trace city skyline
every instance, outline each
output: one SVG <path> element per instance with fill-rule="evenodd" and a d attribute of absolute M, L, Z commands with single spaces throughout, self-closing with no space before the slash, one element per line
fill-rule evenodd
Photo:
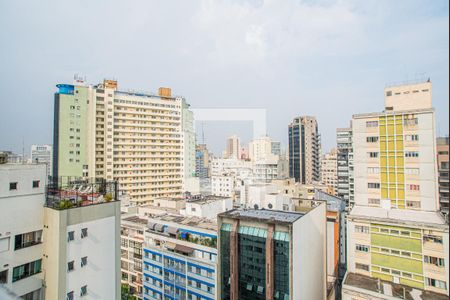
<path fill-rule="evenodd" d="M 71 14 L 66 16 L 63 12 L 68 9 L 64 4 L 27 6 L 34 14 L 27 13 L 21 3 L 1 4 L 1 23 L 6 30 L 0 31 L 0 38 L 10 41 L 1 50 L 2 64 L 0 96 L 3 105 L 0 127 L 15 129 L 1 132 L 2 148 L 22 153 L 22 142 L 27 150 L 31 144 L 51 144 L 52 128 L 53 96 L 57 83 L 71 82 L 74 74 L 86 76 L 89 83 L 101 82 L 104 78 L 117 78 L 123 89 L 134 88 L 156 92 L 159 86 L 170 86 L 176 95 L 183 95 L 193 108 L 262 108 L 267 110 L 267 134 L 287 147 L 287 126 L 295 116 L 310 115 L 317 117 L 324 153 L 336 144 L 335 128 L 345 127 L 353 114 L 366 111 L 381 111 L 380 101 L 383 96 L 379 88 L 398 81 L 432 78 L 437 120 L 437 136 L 448 135 L 448 56 L 443 54 L 448 53 L 448 2 L 434 2 L 430 5 L 420 2 L 409 2 L 407 7 L 399 3 L 385 2 L 347 3 L 328 1 L 315 3 L 305 2 L 296 3 L 290 2 L 277 6 L 270 2 L 238 1 L 230 3 L 196 2 L 192 4 L 178 3 L 184 10 L 168 4 L 148 5 L 149 9 L 141 7 L 127 11 L 120 5 L 110 5 L 109 17 L 98 22 L 96 16 L 100 9 L 100 4 L 91 4 L 86 11 L 83 5 L 70 5 Z M 236 132 L 245 144 L 252 139 L 250 125 L 244 122 L 234 125 L 221 122 L 204 122 L 206 144 L 217 156 L 225 147 L 225 139 Z M 87 47 L 74 47 L 66 38 L 67 32 L 72 32 L 74 39 L 84 39 Z M 47 9 L 56 18 L 40 23 L 39 12 Z M 184 21 L 168 23 L 161 16 L 167 11 Z M 100 44 L 98 37 L 106 28 L 109 33 L 104 37 L 105 43 Z M 233 25 L 226 28 L 218 26 L 228 19 Z M 153 47 L 153 40 L 161 40 L 163 47 Z M 27 29 L 32 25 L 37 29 L 32 32 Z M 114 22 L 117 17 L 127 22 Z M 197 135 L 200 127 L 197 121 Z"/>

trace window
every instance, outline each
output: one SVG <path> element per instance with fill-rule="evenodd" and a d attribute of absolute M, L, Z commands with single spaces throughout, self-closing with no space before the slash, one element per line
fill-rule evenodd
<path fill-rule="evenodd" d="M 88 228 L 82 228 L 81 231 L 81 238 L 84 238 L 88 236 Z"/>
<path fill-rule="evenodd" d="M 408 184 L 408 186 L 407 184 L 408 190 L 413 191 L 418 191 L 420 190 L 420 186 L 415 184 Z"/>
<path fill-rule="evenodd" d="M 378 174 L 380 173 L 380 169 L 377 167 L 368 167 L 367 169 L 367 173 L 370 174 Z"/>
<path fill-rule="evenodd" d="M 75 240 L 74 239 L 74 231 L 70 231 L 69 233 L 68 231 L 68 242 Z"/>
<path fill-rule="evenodd" d="M 0 238 L 0 253 L 4 252 L 9 251 L 10 245 L 10 237 L 5 237 L 7 238 Z"/>
<path fill-rule="evenodd" d="M 31 276 L 41 272 L 41 264 L 42 260 L 40 259 L 20 266 L 14 267 L 13 274 L 12 282 L 16 282 L 17 281 Z"/>
<path fill-rule="evenodd" d="M 369 227 L 367 226 L 355 225 L 355 232 L 362 233 L 367 233 L 365 234 L 369 233 Z"/>
<path fill-rule="evenodd" d="M 371 189 L 379 189 L 380 187 L 380 183 L 368 183 L 368 188 Z"/>
<path fill-rule="evenodd" d="M 8 275 L 8 270 L 3 270 L 5 271 L 0 271 L 0 284 L 5 284 L 7 283 Z"/>
<path fill-rule="evenodd" d="M 416 134 L 412 134 L 414 135 L 405 135 L 405 141 L 417 141 L 419 140 L 419 136 Z"/>
<path fill-rule="evenodd" d="M 424 262 L 428 264 L 433 264 L 439 267 L 443 267 L 445 266 L 445 262 L 443 258 L 439 258 L 425 255 L 424 258 Z"/>
<path fill-rule="evenodd" d="M 405 174 L 410 175 L 419 175 L 420 173 L 420 169 L 418 168 L 406 168 L 405 170 Z"/>
<path fill-rule="evenodd" d="M 369 252 L 369 246 L 364 245 L 356 244 L 356 250 L 362 252 Z"/>
<path fill-rule="evenodd" d="M 88 260 L 87 256 L 83 257 L 81 259 L 81 267 L 83 267 L 87 265 L 88 261 Z"/>
<path fill-rule="evenodd" d="M 378 138 L 379 140 L 378 136 L 369 136 L 371 137 L 367 137 L 367 139 L 366 139 L 368 143 L 373 143 L 378 142 Z"/>
<path fill-rule="evenodd" d="M 392 91 L 387 91 L 386 94 L 387 98 L 388 97 L 392 96 Z"/>
<path fill-rule="evenodd" d="M 15 241 L 14 246 L 15 244 L 14 250 L 18 250 L 24 248 L 39 244 L 42 242 L 42 230 L 38 230 L 38 231 L 31 232 L 18 235 L 15 236 Z"/>
<path fill-rule="evenodd" d="M 74 292 L 72 291 L 68 293 L 67 292 L 66 300 L 73 300 L 74 298 Z"/>
<path fill-rule="evenodd" d="M 401 272 L 396 270 L 391 270 L 392 274 L 395 275 L 400 276 Z"/>
<path fill-rule="evenodd" d="M 38 188 L 40 184 L 40 181 L 38 180 L 34 180 L 32 186 L 34 188 Z"/>
<path fill-rule="evenodd" d="M 419 152 L 415 151 L 406 151 L 405 153 L 405 157 L 410 158 L 415 158 L 419 157 Z"/>
<path fill-rule="evenodd" d="M 431 242 L 436 243 L 443 244 L 443 238 L 439 236 L 431 235 L 424 235 L 423 239 L 427 242 Z"/>
<path fill-rule="evenodd" d="M 369 198 L 368 200 L 368 204 L 370 205 L 379 206 L 380 204 L 380 199 L 374 198 Z"/>
<path fill-rule="evenodd" d="M 430 278 L 426 278 L 426 283 L 428 286 L 432 286 L 437 288 L 446 290 L 446 283 L 443 281 L 438 280 L 436 279 Z"/>
<path fill-rule="evenodd" d="M 378 121 L 366 121 L 366 127 L 378 127 Z"/>
<path fill-rule="evenodd" d="M 420 201 L 406 201 L 406 206 L 409 208 L 420 208 Z"/>
<path fill-rule="evenodd" d="M 402 273 L 403 277 L 412 278 L 412 274 L 405 272 Z"/>
<path fill-rule="evenodd" d="M 406 116 L 404 120 L 404 125 L 407 126 L 413 126 L 418 124 L 418 119 L 417 117 L 413 117 L 409 116 L 408 119 Z"/>
<path fill-rule="evenodd" d="M 10 182 L 9 185 L 9 190 L 17 190 L 18 183 L 16 182 Z"/>
<path fill-rule="evenodd" d="M 82 286 L 80 292 L 80 296 L 85 296 L 87 293 L 87 285 L 83 285 L 85 286 Z"/>
<path fill-rule="evenodd" d="M 378 158 L 379 154 L 378 152 L 368 152 L 368 157 L 371 158 Z"/>
<path fill-rule="evenodd" d="M 71 262 L 68 262 L 67 268 L 68 272 L 73 271 L 74 269 L 74 261 L 69 261 Z"/>

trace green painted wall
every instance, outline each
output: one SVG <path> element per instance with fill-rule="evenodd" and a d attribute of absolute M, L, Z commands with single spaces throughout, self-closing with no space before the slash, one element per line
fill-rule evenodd
<path fill-rule="evenodd" d="M 421 261 L 400 257 L 378 253 L 374 253 L 372 252 L 371 256 L 371 260 L 372 264 L 378 265 L 384 267 L 389 268 L 415 273 L 422 274 L 423 270 L 423 266 Z"/>
<path fill-rule="evenodd" d="M 59 94 L 59 122 L 59 131 L 58 160 L 58 176 L 70 176 L 81 177 L 83 174 L 83 165 L 87 165 L 87 120 L 88 98 L 88 87 L 75 87 L 75 91 L 73 95 L 63 94 Z M 71 136 L 75 137 L 72 139 L 69 137 Z M 73 127 L 73 131 L 69 130 Z M 78 128 L 80 132 L 76 132 Z M 74 147 L 70 147 L 72 143 Z M 79 147 L 75 146 L 79 143 Z M 76 154 L 78 150 L 80 154 Z M 74 160 L 71 163 L 70 159 Z"/>
<path fill-rule="evenodd" d="M 400 278 L 400 283 L 404 285 L 410 286 L 416 288 L 424 290 L 424 284 L 419 282 L 403 278 Z"/>
<path fill-rule="evenodd" d="M 377 246 L 402 250 L 422 253 L 422 245 L 421 240 L 404 237 L 387 235 L 372 233 L 371 236 L 371 245 Z"/>

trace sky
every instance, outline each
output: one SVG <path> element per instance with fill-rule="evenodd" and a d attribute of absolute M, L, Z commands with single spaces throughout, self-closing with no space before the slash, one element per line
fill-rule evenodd
<path fill-rule="evenodd" d="M 31 144 L 52 143 L 53 99 L 57 83 L 72 83 L 74 74 L 82 75 L 89 83 L 96 84 L 107 78 L 118 79 L 119 88 L 156 92 L 160 86 L 171 87 L 174 95 L 183 95 L 195 109 L 266 109 L 267 134 L 286 146 L 288 125 L 296 116 L 311 115 L 318 119 L 324 153 L 336 145 L 336 128 L 348 126 L 353 114 L 383 110 L 383 92 L 386 85 L 430 78 L 433 83 L 433 104 L 436 109 L 437 135 L 448 135 L 449 116 L 449 0 L 422 1 L 406 0 L 325 1 L 263 0 L 121 1 L 13 1 L 6 0 L 0 3 L 0 149 L 21 152 L 23 143 L 27 154 Z M 206 143 L 218 155 L 224 149 L 226 136 L 237 133 L 245 143 L 252 138 L 252 122 L 227 122 L 219 121 L 196 122 L 197 132 L 203 131 Z"/>

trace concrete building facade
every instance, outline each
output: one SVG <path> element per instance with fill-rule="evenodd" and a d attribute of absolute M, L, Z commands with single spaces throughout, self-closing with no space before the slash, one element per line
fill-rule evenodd
<path fill-rule="evenodd" d="M 337 172 L 337 149 L 331 149 L 331 151 L 323 156 L 321 160 L 321 182 L 329 188 L 328 193 L 334 196 L 337 195 L 337 185 L 338 181 Z"/>
<path fill-rule="evenodd" d="M 240 159 L 240 154 L 241 150 L 240 139 L 237 135 L 233 135 L 229 137 L 228 136 L 226 143 L 225 157 L 223 158 L 227 158 Z"/>
<path fill-rule="evenodd" d="M 440 209 L 444 214 L 448 215 L 449 211 L 449 191 L 450 187 L 449 182 L 449 137 L 441 137 L 437 139 L 437 153 L 438 175 L 439 195 Z"/>
<path fill-rule="evenodd" d="M 41 163 L 46 165 L 46 176 L 48 177 L 52 177 L 52 173 L 53 169 L 52 170 L 53 153 L 52 146 L 50 145 L 32 145 L 31 148 L 31 162 L 34 163 Z"/>
<path fill-rule="evenodd" d="M 337 196 L 345 200 L 348 207 L 354 205 L 354 191 L 353 158 L 353 151 L 352 132 L 352 128 L 338 128 L 337 131 Z"/>

